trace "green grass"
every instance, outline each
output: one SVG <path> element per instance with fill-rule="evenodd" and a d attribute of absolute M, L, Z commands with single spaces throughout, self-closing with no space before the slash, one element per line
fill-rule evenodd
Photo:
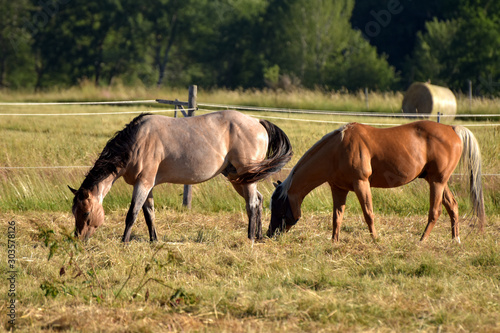
<path fill-rule="evenodd" d="M 134 227 L 130 245 L 121 244 L 125 216 L 133 189 L 120 179 L 105 199 L 106 222 L 87 243 L 76 242 L 69 236 L 75 225 L 71 212 L 72 195 L 66 186 L 79 187 L 87 170 L 86 168 L 0 170 L 0 217 L 4 223 L 0 247 L 7 249 L 7 221 L 16 221 L 16 269 L 17 327 L 19 331 L 118 332 L 198 331 L 221 332 L 314 331 L 498 331 L 500 264 L 498 241 L 500 234 L 500 184 L 497 176 L 484 177 L 484 191 L 488 220 L 484 234 L 478 234 L 470 218 L 470 207 L 465 182 L 459 178 L 452 178 L 451 185 L 459 203 L 462 245 L 451 241 L 450 223 L 445 211 L 425 244 L 418 241 L 425 227 L 429 196 L 427 183 L 419 180 L 397 189 L 372 189 L 379 241 L 371 241 L 355 195 L 350 193 L 338 244 L 331 244 L 332 199 L 328 186 L 321 186 L 308 195 L 303 204 L 303 217 L 290 232 L 276 239 L 252 245 L 246 238 L 247 220 L 243 201 L 222 176 L 193 187 L 193 208 L 190 212 L 182 207 L 182 185 L 163 184 L 154 189 L 159 243 L 150 245 L 142 213 Z M 0 167 L 90 166 L 111 136 L 136 115 L 112 115 L 56 117 L 0 117 Z M 204 102 L 287 107 L 365 110 L 362 97 L 308 92 L 300 93 L 200 91 L 198 99 Z M 86 86 L 80 89 L 34 94 L 0 92 L 0 100 L 12 101 L 182 98 L 186 91 L 140 90 L 128 91 L 123 87 L 108 91 Z M 339 127 L 337 123 L 315 123 L 268 118 L 288 133 L 296 154 L 287 167 L 292 167 L 307 149 L 325 134 Z M 500 129 L 496 127 L 470 127 L 480 143 L 484 174 L 498 174 L 500 169 Z M 91 112 L 151 110 L 158 106 L 122 106 L 0 107 L 0 113 Z M 408 120 L 248 112 L 263 117 L 295 118 L 347 122 L 403 123 Z M 285 178 L 289 170 L 283 171 L 258 185 L 265 199 L 263 224 L 266 231 L 269 218 L 268 202 L 274 187 L 270 181 Z M 374 95 L 374 110 L 389 111 L 396 107 L 398 94 Z M 7 304 L 8 284 L 0 283 L 0 298 Z M 6 259 L 0 265 L 2 276 L 9 270 Z M 484 109 L 497 102 L 484 102 Z M 8 328 L 5 315 L 1 326 Z"/>

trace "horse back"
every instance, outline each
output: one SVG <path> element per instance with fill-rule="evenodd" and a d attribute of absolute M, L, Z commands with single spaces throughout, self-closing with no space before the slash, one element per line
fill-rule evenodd
<path fill-rule="evenodd" d="M 157 115 L 150 115 L 145 117 L 138 132 L 131 159 L 124 176 L 128 183 L 134 183 L 137 177 L 147 175 L 151 178 L 155 178 L 155 184 L 167 182 L 176 183 L 192 184 L 205 181 L 215 176 L 227 168 L 230 164 L 237 168 L 244 164 L 244 161 L 252 161 L 264 158 L 267 150 L 267 132 L 258 120 L 235 111 L 222 111 L 193 117 L 183 118 L 174 118 Z"/>
<path fill-rule="evenodd" d="M 394 187 L 403 185 L 418 177 L 427 178 L 432 177 L 433 180 L 440 181 L 447 180 L 455 168 L 460 158 L 462 146 L 461 141 L 451 126 L 441 124 L 429 121 L 418 121 L 412 123 L 394 127 L 382 129 L 355 123 L 347 125 L 343 133 L 342 145 L 345 151 L 347 164 L 356 172 L 358 177 L 369 179 L 372 186 L 377 187 Z"/>

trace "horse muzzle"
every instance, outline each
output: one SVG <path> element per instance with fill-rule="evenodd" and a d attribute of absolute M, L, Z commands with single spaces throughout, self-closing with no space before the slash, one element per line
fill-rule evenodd
<path fill-rule="evenodd" d="M 288 230 L 289 229 L 286 224 L 284 216 L 280 218 L 272 218 L 267 232 L 267 236 L 270 238 L 274 237 L 274 236 L 277 232 L 282 233 Z"/>
<path fill-rule="evenodd" d="M 79 232 L 75 230 L 74 236 L 82 241 L 86 242 L 90 237 L 93 234 L 89 231 L 88 231 L 80 233 Z"/>

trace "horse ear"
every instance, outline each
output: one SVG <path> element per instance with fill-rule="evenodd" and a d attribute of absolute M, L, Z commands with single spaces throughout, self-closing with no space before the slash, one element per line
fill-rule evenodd
<path fill-rule="evenodd" d="M 275 188 L 279 186 L 281 183 L 282 185 L 282 182 L 278 180 L 277 183 L 272 182 L 274 183 L 272 184 L 276 187 Z"/>
<path fill-rule="evenodd" d="M 68 187 L 73 194 L 76 195 L 77 190 L 73 188 L 68 185 Z"/>
<path fill-rule="evenodd" d="M 68 187 L 72 192 L 75 195 L 79 194 L 78 195 L 78 200 L 82 201 L 90 198 L 91 194 L 91 193 L 89 190 L 83 189 L 80 191 L 78 191 L 74 189 L 69 186 Z"/>

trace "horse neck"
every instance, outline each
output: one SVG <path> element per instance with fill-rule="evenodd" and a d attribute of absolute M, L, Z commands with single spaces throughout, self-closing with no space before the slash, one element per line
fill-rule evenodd
<path fill-rule="evenodd" d="M 320 149 L 315 151 L 306 153 L 292 170 L 285 182 L 289 182 L 287 194 L 295 218 L 300 218 L 301 214 L 300 208 L 303 200 L 312 190 L 324 183 L 328 180 L 329 171 L 328 164 L 324 162 L 324 157 Z"/>
<path fill-rule="evenodd" d="M 102 202 L 104 198 L 110 190 L 113 184 L 117 178 L 116 175 L 111 174 L 106 178 L 97 186 L 98 190 L 97 196 L 98 196 L 99 203 L 102 204 Z"/>
<path fill-rule="evenodd" d="M 117 174 L 111 174 L 104 178 L 93 186 L 90 190 L 91 191 L 93 196 L 98 200 L 101 205 L 102 203 L 104 198 L 110 190 L 116 179 L 120 177 L 121 173 L 120 172 Z"/>

